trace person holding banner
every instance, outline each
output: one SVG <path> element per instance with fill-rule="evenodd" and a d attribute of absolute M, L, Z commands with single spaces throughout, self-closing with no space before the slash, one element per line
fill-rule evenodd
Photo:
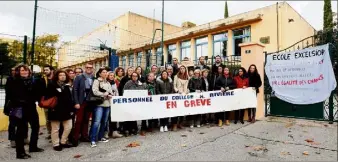
<path fill-rule="evenodd" d="M 192 78 L 190 78 L 188 85 L 189 91 L 192 93 L 196 92 L 197 93 L 201 93 L 203 89 L 202 88 L 202 80 L 200 76 L 201 73 L 199 69 L 196 69 Z M 190 122 L 190 128 L 193 128 L 195 124 L 199 129 L 201 120 L 201 115 L 199 114 L 197 115 L 189 115 L 188 118 Z"/>
<path fill-rule="evenodd" d="M 215 89 L 216 83 L 216 81 L 219 76 L 223 75 L 223 66 L 218 66 L 217 69 L 217 73 L 213 73 L 211 76 L 210 81 L 210 91 L 213 91 L 217 89 Z"/>
<path fill-rule="evenodd" d="M 234 79 L 236 83 L 237 88 L 244 88 L 242 89 L 249 87 L 249 80 L 248 80 L 245 68 L 241 67 L 238 71 L 238 74 Z M 237 124 L 238 120 L 238 118 L 243 125 L 244 123 L 243 119 L 244 117 L 244 112 L 245 110 L 243 109 L 239 109 L 241 110 L 235 110 L 235 119 L 234 124 Z"/>
<path fill-rule="evenodd" d="M 189 93 L 188 86 L 189 79 L 188 72 L 187 68 L 183 65 L 182 64 L 179 68 L 179 71 L 176 76 L 175 74 L 174 81 L 174 89 L 175 93 L 184 94 L 182 95 L 187 94 Z M 181 124 L 183 120 L 183 117 L 174 117 L 170 119 L 172 119 L 173 127 L 173 131 L 177 131 L 177 128 L 182 128 Z M 178 120 L 179 122 L 179 123 L 177 122 Z M 179 118 L 181 119 L 178 119 Z"/>
<path fill-rule="evenodd" d="M 150 72 L 147 77 L 147 79 L 146 86 L 148 91 L 148 95 L 155 95 L 156 93 L 155 86 L 156 88 L 155 75 L 155 74 L 151 72 Z M 145 135 L 145 131 L 147 131 L 152 132 L 154 125 L 154 124 L 158 123 L 158 119 L 151 119 L 149 120 L 148 121 L 148 128 L 147 126 L 147 122 L 146 120 L 142 120 L 141 127 L 141 135 Z"/>
<path fill-rule="evenodd" d="M 223 75 L 219 76 L 216 81 L 215 90 L 221 90 L 222 92 L 234 89 L 236 88 L 236 84 L 235 81 L 232 76 L 229 70 L 229 68 L 225 67 L 223 71 Z M 225 120 L 225 124 L 226 126 L 230 125 L 229 118 L 229 112 L 220 112 L 216 114 L 216 115 L 218 119 L 218 125 L 221 127 L 223 124 L 223 120 Z M 225 119 L 224 118 L 225 116 Z"/>
<path fill-rule="evenodd" d="M 131 75 L 131 80 L 130 80 L 125 84 L 124 89 L 125 90 L 146 90 L 146 85 L 141 82 L 139 77 L 140 77 L 138 73 L 134 72 Z M 125 122 L 125 133 L 127 137 L 130 134 L 128 133 L 132 134 L 137 135 L 138 129 L 137 125 L 137 121 L 129 121 Z"/>
<path fill-rule="evenodd" d="M 123 92 L 125 84 L 130 80 L 131 80 L 131 76 L 134 71 L 133 67 L 129 67 L 127 70 L 127 72 L 126 76 L 124 76 L 121 80 L 120 85 L 118 87 L 118 91 L 120 96 L 123 96 Z"/>
<path fill-rule="evenodd" d="M 256 91 L 256 94 L 260 93 L 259 92 L 259 87 L 262 86 L 262 81 L 259 73 L 258 73 L 256 65 L 252 64 L 251 66 L 250 64 L 248 71 L 249 87 L 253 87 Z M 256 108 L 249 108 L 248 111 L 248 122 L 255 123 Z"/>
<path fill-rule="evenodd" d="M 203 71 L 202 69 L 202 91 L 205 92 L 212 91 L 211 88 L 210 83 L 211 83 L 209 75 L 209 71 L 208 69 L 204 69 Z M 200 124 L 209 124 L 209 122 L 211 119 L 211 114 L 202 114 L 202 123 Z"/>
<path fill-rule="evenodd" d="M 105 67 L 101 67 L 96 74 L 96 78 L 98 78 L 93 81 L 92 91 L 95 96 L 101 97 L 104 99 L 102 103 L 96 106 L 93 111 L 93 118 L 90 132 L 91 136 L 91 146 L 92 148 L 97 146 L 96 143 L 97 139 L 100 142 L 108 142 L 109 140 L 105 138 L 104 137 L 104 132 L 107 124 L 111 106 L 110 99 L 111 99 L 113 95 L 112 88 L 111 84 L 107 81 L 107 70 Z"/>
<path fill-rule="evenodd" d="M 161 78 L 157 80 L 156 89 L 156 94 L 170 94 L 174 93 L 174 88 L 173 84 L 169 79 L 168 73 L 165 69 L 161 74 Z M 162 118 L 161 120 L 160 118 L 160 123 L 161 127 L 160 128 L 160 132 L 167 132 L 168 130 L 169 118 Z"/>

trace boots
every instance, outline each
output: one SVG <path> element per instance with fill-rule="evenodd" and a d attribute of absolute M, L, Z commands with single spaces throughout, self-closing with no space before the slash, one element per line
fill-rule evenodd
<path fill-rule="evenodd" d="M 255 123 L 256 122 L 255 117 L 255 115 L 252 119 L 251 123 Z"/>
<path fill-rule="evenodd" d="M 177 131 L 177 124 L 173 124 L 172 131 Z"/>
<path fill-rule="evenodd" d="M 250 115 L 248 121 L 248 122 L 252 122 L 252 119 Z"/>
<path fill-rule="evenodd" d="M 230 124 L 229 120 L 226 120 L 225 123 L 226 126 L 229 126 Z"/>
<path fill-rule="evenodd" d="M 223 121 L 222 120 L 218 120 L 218 126 L 221 127 L 223 126 Z"/>
<path fill-rule="evenodd" d="M 112 136 L 114 138 L 120 138 L 124 136 L 120 134 L 116 131 L 113 131 Z"/>

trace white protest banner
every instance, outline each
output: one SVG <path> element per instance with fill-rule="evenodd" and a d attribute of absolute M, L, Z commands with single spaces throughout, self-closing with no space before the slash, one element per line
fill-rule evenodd
<path fill-rule="evenodd" d="M 229 111 L 248 108 L 252 108 L 257 106 L 256 92 L 251 88 L 244 89 L 237 89 L 225 92 L 217 91 L 197 93 L 190 93 L 186 95 L 175 94 L 165 95 L 141 96 L 128 97 L 122 96 L 114 96 L 111 100 L 111 121 L 115 121 L 119 122 L 124 121 L 132 121 L 139 120 L 156 119 L 170 117 L 184 116 L 188 115 L 212 113 L 216 112 Z"/>
<path fill-rule="evenodd" d="M 265 68 L 265 72 L 268 78 L 273 91 L 275 92 L 275 96 L 282 100 L 294 104 L 312 104 L 325 101 L 336 87 L 337 83 L 335 78 L 329 53 L 329 47 L 328 44 L 319 46 L 296 51 L 272 54 L 267 56 Z"/>

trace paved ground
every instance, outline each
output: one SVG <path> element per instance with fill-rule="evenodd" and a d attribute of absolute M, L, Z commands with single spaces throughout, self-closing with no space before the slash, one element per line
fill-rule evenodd
<path fill-rule="evenodd" d="M 161 133 L 157 132 L 149 134 L 145 136 L 134 136 L 126 138 L 116 139 L 112 139 L 107 143 L 99 143 L 97 148 L 90 148 L 88 143 L 82 143 L 76 148 L 67 149 L 60 152 L 53 151 L 51 145 L 45 139 L 46 134 L 40 135 L 39 145 L 46 150 L 44 153 L 36 153 L 32 154 L 32 160 L 55 161 L 78 160 L 88 161 L 91 160 L 110 161 L 114 160 L 119 161 L 195 161 L 242 161 L 246 160 L 251 161 L 265 161 L 269 160 L 280 161 L 337 161 L 337 123 L 330 125 L 325 122 L 315 122 L 311 121 L 277 118 L 268 118 L 253 124 L 240 124 L 222 127 L 208 127 L 196 128 L 192 130 L 186 129 L 175 132 Z M 8 142 L 3 140 L 7 137 L 6 132 L 1 132 L 0 137 L 3 142 L 0 143 L 0 161 L 15 159 L 15 150 L 8 147 Z M 138 142 L 141 146 L 130 148 L 125 147 L 132 142 Z M 75 159 L 76 155 L 82 156 Z M 307 138 L 309 142 L 306 142 Z"/>

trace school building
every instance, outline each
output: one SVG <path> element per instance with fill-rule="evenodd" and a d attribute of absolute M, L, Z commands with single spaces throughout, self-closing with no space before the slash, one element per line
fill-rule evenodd
<path fill-rule="evenodd" d="M 114 40 L 111 46 L 115 49 L 118 57 L 118 65 L 125 68 L 132 66 L 137 66 L 148 67 L 154 64 L 161 66 L 171 63 L 173 58 L 177 58 L 181 60 L 186 57 L 196 61 L 200 56 L 208 56 L 208 64 L 211 64 L 211 60 L 212 56 L 221 55 L 224 61 L 232 62 L 235 61 L 241 62 L 241 43 L 255 42 L 264 44 L 264 52 L 275 52 L 287 48 L 302 39 L 313 35 L 316 33 L 315 29 L 298 13 L 286 2 L 276 4 L 215 21 L 205 24 L 197 26 L 190 22 L 185 22 L 179 27 L 165 23 L 164 28 L 164 40 L 163 53 L 161 47 L 161 22 L 153 19 L 129 12 L 112 21 L 111 26 L 116 25 L 129 31 L 116 30 L 113 36 Z M 107 51 L 101 51 L 86 53 L 71 53 L 66 50 L 72 46 L 72 50 L 78 51 L 73 46 L 78 46 L 82 48 L 80 44 L 94 35 L 98 36 L 104 30 L 110 29 L 108 24 L 101 27 L 67 46 L 63 47 L 64 52 L 60 52 L 59 57 L 59 65 L 61 68 L 72 67 L 83 67 L 85 62 L 92 61 L 98 69 L 98 67 L 108 65 L 108 61 Z M 154 42 L 152 43 L 153 34 L 156 29 L 155 36 Z"/>

